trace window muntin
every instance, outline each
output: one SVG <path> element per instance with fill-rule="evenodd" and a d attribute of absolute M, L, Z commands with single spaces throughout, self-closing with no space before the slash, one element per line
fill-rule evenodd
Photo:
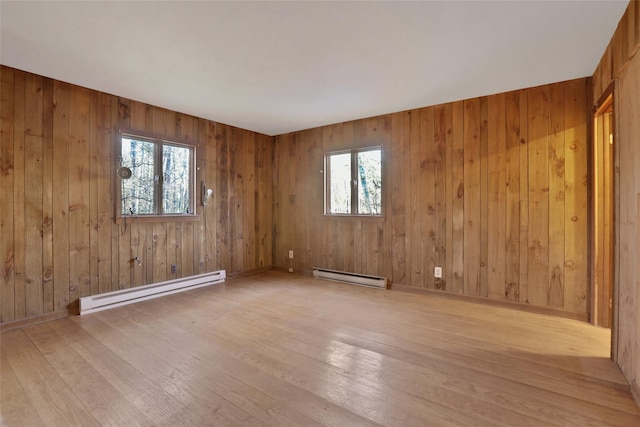
<path fill-rule="evenodd" d="M 127 168 L 131 171 L 130 178 L 120 178 L 120 205 L 118 211 L 121 216 L 134 215 L 160 216 L 165 215 L 188 215 L 194 213 L 194 174 L 195 152 L 194 147 L 173 142 L 150 138 L 123 134 L 121 138 L 120 153 L 121 167 Z"/>
<path fill-rule="evenodd" d="M 382 151 L 380 147 L 371 147 L 363 149 L 328 153 L 325 158 L 325 214 L 332 215 L 363 215 L 380 216 L 382 212 Z"/>

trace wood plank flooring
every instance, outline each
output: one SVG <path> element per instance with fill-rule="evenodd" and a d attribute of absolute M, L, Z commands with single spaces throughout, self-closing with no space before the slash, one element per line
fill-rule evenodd
<path fill-rule="evenodd" d="M 619 370 L 608 358 L 609 331 L 576 321 L 421 295 L 363 288 L 273 271 L 213 286 L 80 317 L 73 317 L 1 333 L 1 367 L 0 424 L 8 426 L 156 426 L 603 426 L 640 426 L 640 413 Z"/>

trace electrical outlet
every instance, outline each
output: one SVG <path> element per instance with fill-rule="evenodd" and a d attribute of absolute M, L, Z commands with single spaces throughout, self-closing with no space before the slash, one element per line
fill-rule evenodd
<path fill-rule="evenodd" d="M 437 278 L 442 278 L 442 267 L 435 267 L 434 270 L 434 277 Z"/>
<path fill-rule="evenodd" d="M 171 264 L 171 273 L 174 274 L 177 272 L 177 265 L 175 264 Z"/>
<path fill-rule="evenodd" d="M 293 268 L 290 268 L 288 269 L 289 273 L 293 273 Z"/>
<path fill-rule="evenodd" d="M 294 255 L 293 257 L 293 250 L 289 250 L 289 259 L 293 259 Z"/>

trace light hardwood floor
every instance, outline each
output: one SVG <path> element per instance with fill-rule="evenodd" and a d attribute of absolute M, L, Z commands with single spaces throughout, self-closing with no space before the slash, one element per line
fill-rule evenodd
<path fill-rule="evenodd" d="M 1 333 L 1 423 L 6 426 L 181 425 L 216 426 L 547 426 L 640 426 L 640 413 L 617 367 L 608 358 L 609 331 L 571 320 L 415 294 L 375 290 L 273 271 L 209 287 L 80 317 L 74 317 Z"/>

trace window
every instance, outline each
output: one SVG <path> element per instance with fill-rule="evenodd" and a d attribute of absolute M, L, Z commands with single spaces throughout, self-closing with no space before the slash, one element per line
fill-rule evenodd
<path fill-rule="evenodd" d="M 372 147 L 364 149 L 328 153 L 325 158 L 325 214 L 336 215 L 382 215 L 382 209 L 381 185 L 382 179 L 382 151 L 380 147 Z"/>
<path fill-rule="evenodd" d="M 120 165 L 118 172 L 120 183 L 120 205 L 118 211 L 121 216 L 134 215 L 186 215 L 194 213 L 194 173 L 195 151 L 193 146 L 158 139 L 122 134 L 121 139 Z"/>

